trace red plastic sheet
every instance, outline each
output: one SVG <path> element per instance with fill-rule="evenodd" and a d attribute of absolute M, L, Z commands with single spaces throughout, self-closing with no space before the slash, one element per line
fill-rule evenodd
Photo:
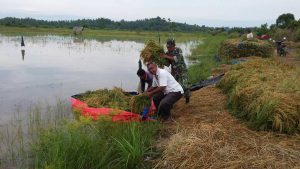
<path fill-rule="evenodd" d="M 135 113 L 129 112 L 123 110 L 119 110 L 110 108 L 96 108 L 90 107 L 85 103 L 77 99 L 73 98 L 71 98 L 71 105 L 73 110 L 81 112 L 81 115 L 87 117 L 91 117 L 95 120 L 103 119 L 106 120 L 110 120 L 114 122 L 122 121 L 124 122 L 137 121 L 141 121 L 142 119 L 140 115 Z M 151 114 L 155 113 L 155 107 L 153 103 L 153 101 L 150 108 L 149 114 Z M 154 120 L 149 118 L 148 118 L 147 120 Z"/>

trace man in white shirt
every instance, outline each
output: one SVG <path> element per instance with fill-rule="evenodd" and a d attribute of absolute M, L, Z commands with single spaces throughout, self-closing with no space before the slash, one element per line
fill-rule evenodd
<path fill-rule="evenodd" d="M 170 116 L 170 111 L 174 103 L 176 103 L 182 96 L 184 92 L 182 87 L 169 72 L 163 69 L 158 68 L 156 64 L 154 63 L 148 63 L 147 66 L 149 72 L 154 75 L 153 78 L 152 87 L 148 88 L 146 93 L 150 98 L 153 97 L 153 100 L 155 105 L 158 110 L 158 116 L 162 118 L 163 120 L 167 120 Z"/>

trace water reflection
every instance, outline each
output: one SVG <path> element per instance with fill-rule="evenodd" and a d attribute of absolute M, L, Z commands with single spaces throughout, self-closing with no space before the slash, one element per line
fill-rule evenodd
<path fill-rule="evenodd" d="M 50 103 L 55 102 L 56 98 L 68 99 L 72 95 L 83 92 L 87 90 L 93 90 L 101 88 L 111 88 L 114 86 L 122 87 L 123 89 L 132 91 L 137 89 L 137 85 L 139 80 L 136 75 L 136 71 L 138 68 L 138 63 L 140 52 L 144 46 L 144 43 L 133 41 L 122 41 L 116 40 L 102 41 L 91 39 L 85 39 L 81 37 L 63 36 L 24 36 L 24 46 L 26 42 L 26 61 L 25 58 L 25 47 L 21 48 L 20 44 L 22 37 L 0 35 L 0 100 L 1 116 L 9 114 L 13 106 L 21 102 L 26 105 L 27 102 L 35 102 L 41 100 L 46 100 Z M 178 46 L 182 48 L 184 56 L 189 55 L 191 49 L 196 42 L 188 42 L 184 43 L 178 43 Z M 20 50 L 22 57 L 20 58 Z"/>
<path fill-rule="evenodd" d="M 21 49 L 22 60 L 24 61 L 25 57 L 25 49 Z"/>

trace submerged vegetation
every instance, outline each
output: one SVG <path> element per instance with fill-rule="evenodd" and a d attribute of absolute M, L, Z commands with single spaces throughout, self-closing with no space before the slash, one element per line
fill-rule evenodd
<path fill-rule="evenodd" d="M 158 42 L 164 43 L 168 38 L 172 37 L 176 37 L 176 42 L 182 42 L 194 40 L 199 40 L 201 37 L 201 33 L 193 32 L 195 33 L 177 32 L 160 32 L 140 30 L 140 31 L 115 30 L 99 29 L 96 30 L 92 29 L 85 29 L 81 35 L 76 35 L 76 37 L 81 38 L 105 40 L 110 40 L 114 39 L 121 40 L 132 40 L 142 42 L 149 40 L 154 39 Z M 49 35 L 72 36 L 73 36 L 72 29 L 64 28 L 53 28 L 19 27 L 14 27 L 0 26 L 0 34 L 16 36 L 22 36 L 22 35 L 26 36 Z"/>

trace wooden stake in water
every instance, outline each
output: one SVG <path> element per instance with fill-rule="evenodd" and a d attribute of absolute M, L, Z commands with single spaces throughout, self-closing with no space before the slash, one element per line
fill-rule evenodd
<path fill-rule="evenodd" d="M 22 47 L 25 46 L 24 40 L 22 35 L 21 40 L 21 45 Z"/>

